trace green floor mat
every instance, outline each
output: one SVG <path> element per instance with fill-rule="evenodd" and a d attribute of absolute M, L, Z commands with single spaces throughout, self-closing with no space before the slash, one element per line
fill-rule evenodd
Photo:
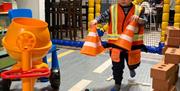
<path fill-rule="evenodd" d="M 13 58 L 7 57 L 3 57 L 5 58 L 0 58 L 0 70 L 10 66 L 16 63 L 17 62 L 12 59 Z"/>

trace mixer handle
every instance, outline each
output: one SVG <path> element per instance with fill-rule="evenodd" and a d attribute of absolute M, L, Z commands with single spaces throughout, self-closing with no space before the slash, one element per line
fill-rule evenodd
<path fill-rule="evenodd" d="M 50 75 L 50 70 L 47 68 L 43 68 L 39 69 L 34 69 L 27 71 L 22 71 L 21 69 L 17 70 L 12 70 L 6 71 L 1 73 L 1 77 L 5 79 L 10 79 L 25 78 L 40 77 L 46 77 Z"/>

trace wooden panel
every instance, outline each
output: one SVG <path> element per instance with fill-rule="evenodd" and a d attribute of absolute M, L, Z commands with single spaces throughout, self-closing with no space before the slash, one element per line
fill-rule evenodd
<path fill-rule="evenodd" d="M 46 0 L 46 10 L 46 20 L 49 24 L 50 31 L 51 33 L 51 37 L 54 39 L 60 39 L 69 38 L 71 40 L 76 40 L 78 30 L 82 31 L 81 32 L 81 37 L 83 38 L 82 20 L 82 0 L 61 0 L 57 1 L 53 0 Z"/>

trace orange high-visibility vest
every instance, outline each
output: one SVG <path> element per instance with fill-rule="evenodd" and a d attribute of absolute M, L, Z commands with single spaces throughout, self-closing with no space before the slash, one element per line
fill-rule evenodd
<path fill-rule="evenodd" d="M 108 33 L 108 43 L 114 44 L 119 38 L 123 31 L 125 31 L 126 28 L 130 22 L 130 20 L 131 16 L 132 16 L 136 13 L 140 14 L 141 12 L 142 11 L 138 12 L 137 11 L 141 9 L 138 9 L 142 7 L 133 5 L 133 7 L 132 7 L 126 17 L 123 11 L 123 10 L 119 4 L 114 4 L 116 5 L 112 5 L 110 8 L 110 19 Z M 132 42 L 132 46 L 138 45 L 142 45 L 143 44 L 143 40 L 144 28 L 143 26 L 138 25 L 139 27 L 135 29 L 133 38 Z"/>
<path fill-rule="evenodd" d="M 130 21 L 130 22 L 126 28 L 124 32 L 123 30 L 123 33 L 122 33 L 114 44 L 115 45 L 120 47 L 126 50 L 130 51 L 132 47 L 132 44 L 135 30 L 136 30 L 137 27 L 138 29 L 138 22 L 134 20 Z"/>

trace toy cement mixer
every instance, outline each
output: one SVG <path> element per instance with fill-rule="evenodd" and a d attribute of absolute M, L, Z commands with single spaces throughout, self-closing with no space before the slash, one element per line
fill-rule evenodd
<path fill-rule="evenodd" d="M 50 35 L 48 29 L 48 25 L 47 23 L 36 19 L 28 18 L 14 18 L 11 23 L 4 38 L 2 39 L 3 45 L 7 51 L 10 56 L 11 57 L 17 61 L 17 64 L 14 65 L 11 70 L 3 72 L 0 76 L 4 79 L 21 79 L 22 81 L 22 91 L 33 91 L 35 80 L 40 77 L 45 77 L 49 76 L 50 72 L 48 68 L 48 65 L 42 62 L 42 58 L 47 54 L 49 49 L 51 48 L 52 44 L 50 39 Z"/>

